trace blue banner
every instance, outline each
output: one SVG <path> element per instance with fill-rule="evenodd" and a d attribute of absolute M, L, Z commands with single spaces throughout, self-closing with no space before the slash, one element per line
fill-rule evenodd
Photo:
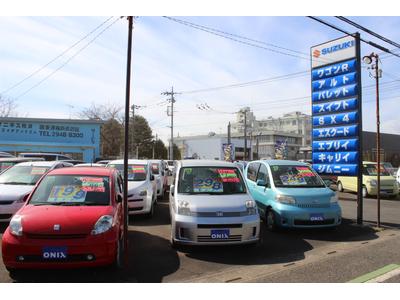
<path fill-rule="evenodd" d="M 337 164 L 339 165 L 331 164 L 313 164 L 313 169 L 318 173 L 322 175 L 326 175 L 347 176 L 357 176 L 358 170 L 357 164 L 347 164 L 349 165 L 343 164 Z"/>
<path fill-rule="evenodd" d="M 355 84 L 357 81 L 357 77 L 355 72 L 347 74 L 346 74 L 333 77 L 319 80 L 315 81 L 312 82 L 312 90 L 313 92 L 318 91 L 335 88 L 347 85 Z"/>
<path fill-rule="evenodd" d="M 320 68 L 314 69 L 312 71 L 312 81 L 326 78 L 344 74 L 351 73 L 356 71 L 356 59 L 352 59 L 341 63 L 334 64 Z"/>
<path fill-rule="evenodd" d="M 358 139 L 347 139 L 345 140 L 341 140 L 313 141 L 312 146 L 312 152 L 331 151 L 357 151 L 358 149 Z"/>
<path fill-rule="evenodd" d="M 323 139 L 327 138 L 346 137 L 354 137 L 358 135 L 358 125 L 353 125 L 351 126 L 333 127 L 323 128 L 313 129 L 313 139 Z"/>
<path fill-rule="evenodd" d="M 356 95 L 358 92 L 357 84 L 352 84 L 354 85 L 349 85 L 341 87 L 315 92 L 312 93 L 312 101 L 315 102 L 327 100 L 334 100 L 340 98 L 352 97 Z"/>
<path fill-rule="evenodd" d="M 317 104 L 313 104 L 312 107 L 312 111 L 314 115 L 339 112 L 345 111 L 356 110 L 358 107 L 358 103 L 356 98 L 351 99 L 334 101 L 332 102 Z"/>
<path fill-rule="evenodd" d="M 316 164 L 327 164 L 325 163 L 334 164 L 357 164 L 358 162 L 358 152 L 354 151 L 352 152 L 313 152 L 312 159 Z"/>
<path fill-rule="evenodd" d="M 313 117 L 313 125 L 314 127 L 323 126 L 332 126 L 337 125 L 348 124 L 357 123 L 358 121 L 358 113 L 356 112 L 350 112 L 348 113 L 344 113 L 331 115 L 317 116 Z"/>

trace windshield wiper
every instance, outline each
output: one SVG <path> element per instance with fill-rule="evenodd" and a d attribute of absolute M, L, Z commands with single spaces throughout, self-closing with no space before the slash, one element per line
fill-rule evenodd
<path fill-rule="evenodd" d="M 2 184 L 18 185 L 33 185 L 32 183 L 18 182 L 2 182 Z"/>

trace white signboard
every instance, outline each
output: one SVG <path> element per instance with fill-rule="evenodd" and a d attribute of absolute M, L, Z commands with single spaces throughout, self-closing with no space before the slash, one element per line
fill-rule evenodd
<path fill-rule="evenodd" d="M 314 68 L 330 64 L 350 58 L 356 57 L 356 42 L 354 37 L 350 36 L 347 36 L 342 38 L 331 41 L 311 48 L 312 68 Z"/>

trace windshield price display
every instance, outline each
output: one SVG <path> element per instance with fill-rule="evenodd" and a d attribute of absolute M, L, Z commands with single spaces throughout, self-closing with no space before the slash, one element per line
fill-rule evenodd
<path fill-rule="evenodd" d="M 86 197 L 87 192 L 83 190 L 81 186 L 74 185 L 70 185 L 66 186 L 54 186 L 51 191 L 47 202 L 84 202 Z"/>
<path fill-rule="evenodd" d="M 359 169 L 359 156 L 360 148 L 359 137 L 361 130 L 361 101 L 359 93 L 360 84 L 359 48 L 356 44 L 356 39 L 352 36 L 345 37 L 316 46 L 311 48 L 312 70 L 311 74 L 312 98 L 312 160 L 314 170 L 320 174 L 332 175 L 357 176 Z M 342 42 L 349 46 L 342 49 L 338 49 L 334 54 L 322 53 L 322 49 L 334 44 L 341 44 Z M 322 54 L 326 59 L 324 63 L 317 59 Z"/>

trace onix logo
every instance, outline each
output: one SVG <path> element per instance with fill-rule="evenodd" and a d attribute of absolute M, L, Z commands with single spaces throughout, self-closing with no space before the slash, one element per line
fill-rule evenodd
<path fill-rule="evenodd" d="M 320 50 L 317 49 L 313 51 L 313 57 L 314 57 L 318 58 L 321 54 Z"/>
<path fill-rule="evenodd" d="M 66 258 L 66 254 L 62 252 L 58 252 L 54 251 L 55 252 L 44 252 L 43 254 L 43 258 L 46 259 L 64 259 Z"/>
<path fill-rule="evenodd" d="M 211 233 L 211 238 L 214 239 L 227 239 L 229 238 L 228 234 L 224 233 L 213 233 L 212 235 Z"/>

